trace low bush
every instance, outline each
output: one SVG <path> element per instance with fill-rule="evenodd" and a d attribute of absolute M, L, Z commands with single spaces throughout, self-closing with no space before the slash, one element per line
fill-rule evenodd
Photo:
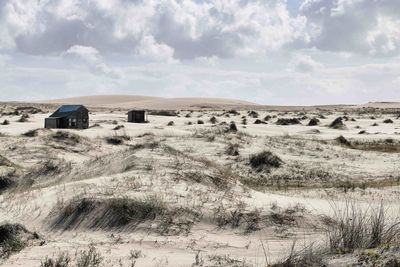
<path fill-rule="evenodd" d="M 33 129 L 35 130 L 30 130 L 22 134 L 22 136 L 29 137 L 37 137 L 39 132 L 39 129 Z"/>
<path fill-rule="evenodd" d="M 343 136 L 341 135 L 334 140 L 337 142 L 341 145 L 348 147 L 352 147 L 352 144 Z"/>
<path fill-rule="evenodd" d="M 302 123 L 298 120 L 300 119 L 294 118 L 279 118 L 276 123 L 278 125 L 286 126 L 289 125 L 293 125 L 300 124 Z"/>
<path fill-rule="evenodd" d="M 231 122 L 229 127 L 229 131 L 232 132 L 236 133 L 238 130 L 236 125 L 235 122 Z"/>
<path fill-rule="evenodd" d="M 96 249 L 93 245 L 90 245 L 88 250 L 79 251 L 76 256 L 76 267 L 99 267 L 103 261 L 104 259 L 101 255 Z"/>
<path fill-rule="evenodd" d="M 339 130 L 343 130 L 347 128 L 345 124 L 343 122 L 343 118 L 341 117 L 339 117 L 335 119 L 329 126 L 330 128 Z"/>
<path fill-rule="evenodd" d="M 110 136 L 105 138 L 106 142 L 111 145 L 120 145 L 124 144 L 124 141 L 128 141 L 132 139 L 129 136 L 125 135 L 113 135 L 115 136 Z"/>
<path fill-rule="evenodd" d="M 210 118 L 210 122 L 213 124 L 216 124 L 218 122 L 215 116 L 214 116 Z"/>
<path fill-rule="evenodd" d="M 20 120 L 19 118 L 18 122 L 27 122 L 29 117 L 29 115 L 28 114 L 24 114 L 22 116 L 21 114 Z"/>
<path fill-rule="evenodd" d="M 76 134 L 65 131 L 57 131 L 51 135 L 51 138 L 58 141 L 62 141 L 67 143 L 71 145 L 77 144 L 81 142 L 83 138 L 80 136 Z"/>
<path fill-rule="evenodd" d="M 320 120 L 316 118 L 313 118 L 309 121 L 308 126 L 315 126 L 319 125 L 320 121 Z"/>
<path fill-rule="evenodd" d="M 239 154 L 239 146 L 238 144 L 230 143 L 227 146 L 226 150 L 226 154 L 230 156 L 239 156 L 240 152 Z"/>
<path fill-rule="evenodd" d="M 248 116 L 249 116 L 253 118 L 258 118 L 259 116 L 258 112 L 254 111 L 250 111 L 248 112 Z"/>
<path fill-rule="evenodd" d="M 123 125 L 118 125 L 112 129 L 116 131 L 124 128 L 126 127 Z"/>
<path fill-rule="evenodd" d="M 251 155 L 249 161 L 252 168 L 257 170 L 258 171 L 268 170 L 272 168 L 280 168 L 283 163 L 283 161 L 277 156 L 270 151 L 262 151 L 262 152 L 255 154 Z"/>

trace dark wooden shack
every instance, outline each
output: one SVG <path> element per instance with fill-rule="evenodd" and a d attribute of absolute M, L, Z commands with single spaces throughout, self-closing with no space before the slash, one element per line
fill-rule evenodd
<path fill-rule="evenodd" d="M 145 110 L 132 110 L 128 112 L 128 122 L 135 123 L 144 123 L 148 122 L 147 119 L 147 115 Z"/>
<path fill-rule="evenodd" d="M 45 128 L 79 129 L 87 129 L 89 126 L 89 112 L 87 108 L 82 105 L 64 105 L 60 107 L 49 117 L 45 119 Z"/>

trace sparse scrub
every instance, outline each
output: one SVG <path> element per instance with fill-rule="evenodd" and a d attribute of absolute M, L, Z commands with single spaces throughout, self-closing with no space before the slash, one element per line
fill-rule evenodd
<path fill-rule="evenodd" d="M 54 258 L 46 257 L 44 261 L 41 261 L 41 263 L 40 267 L 69 267 L 70 262 L 72 261 L 68 253 L 66 252 L 59 252 Z"/>
<path fill-rule="evenodd" d="M 124 144 L 124 141 L 128 141 L 132 139 L 129 136 L 125 135 L 114 135 L 105 138 L 106 142 L 111 145 L 120 145 Z"/>
<path fill-rule="evenodd" d="M 116 131 L 124 128 L 126 127 L 123 125 L 118 125 L 112 129 Z"/>
<path fill-rule="evenodd" d="M 2 122 L 2 125 L 9 125 L 10 123 L 10 121 L 6 119 Z"/>
<path fill-rule="evenodd" d="M 272 118 L 272 116 L 268 115 L 267 114 L 264 118 L 264 121 L 270 121 Z"/>
<path fill-rule="evenodd" d="M 260 210 L 256 209 L 249 211 L 244 210 L 242 207 L 235 207 L 237 208 L 227 210 L 220 206 L 216 211 L 214 215 L 215 221 L 220 228 L 224 228 L 229 227 L 233 229 L 239 228 L 243 229 L 244 233 L 250 233 L 261 229 L 261 225 L 262 218 Z"/>
<path fill-rule="evenodd" d="M 384 140 L 373 140 L 369 141 L 359 140 L 354 140 L 352 143 L 352 147 L 355 149 L 367 151 L 373 151 L 389 153 L 396 153 L 400 152 L 400 142 L 392 139 L 386 139 Z"/>
<path fill-rule="evenodd" d="M 22 123 L 24 122 L 27 122 L 29 117 L 29 115 L 27 114 L 22 114 L 19 120 L 17 121 Z"/>
<path fill-rule="evenodd" d="M 76 134 L 65 131 L 56 131 L 56 132 L 50 135 L 50 136 L 52 139 L 60 142 L 64 142 L 66 144 L 71 145 L 75 145 L 82 142 L 83 138 L 80 136 Z"/>
<path fill-rule="evenodd" d="M 266 122 L 259 119 L 255 120 L 254 124 L 268 124 Z"/>
<path fill-rule="evenodd" d="M 151 110 L 153 111 L 149 111 L 150 116 L 151 115 L 160 116 L 167 116 L 171 117 L 178 116 L 178 113 L 176 111 L 172 110 Z"/>
<path fill-rule="evenodd" d="M 90 245 L 88 250 L 79 251 L 76 256 L 76 267 L 98 267 L 100 266 L 104 259 L 94 246 L 95 245 Z"/>
<path fill-rule="evenodd" d="M 240 152 L 239 154 L 239 144 L 229 143 L 226 148 L 226 154 L 230 156 L 239 156 Z"/>
<path fill-rule="evenodd" d="M 229 111 L 225 112 L 225 114 L 229 114 L 237 116 L 238 115 L 240 115 L 240 112 L 236 111 L 238 110 L 233 109 L 231 110 L 227 110 Z"/>
<path fill-rule="evenodd" d="M 326 266 L 323 259 L 323 256 L 326 255 L 325 251 L 321 251 L 321 249 L 314 249 L 313 245 L 311 245 L 299 250 L 295 250 L 295 242 L 294 242 L 291 249 L 290 254 L 286 259 L 280 262 L 270 265 L 270 267 L 313 267 Z"/>
<path fill-rule="evenodd" d="M 167 126 L 174 126 L 175 125 L 174 121 L 171 121 L 167 123 Z"/>
<path fill-rule="evenodd" d="M 249 116 L 253 118 L 258 118 L 259 116 L 258 112 L 254 111 L 250 111 L 248 112 L 248 116 Z"/>

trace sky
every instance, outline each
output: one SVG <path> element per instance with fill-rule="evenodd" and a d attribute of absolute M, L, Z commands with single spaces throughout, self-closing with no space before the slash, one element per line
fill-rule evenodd
<path fill-rule="evenodd" d="M 0 101 L 17 100 L 38 100 L 86 95 L 123 94 L 171 97 L 217 97 L 241 99 L 261 104 L 289 105 L 336 104 L 354 104 L 372 101 L 400 101 L 400 1 L 394 0 L 0 0 Z"/>

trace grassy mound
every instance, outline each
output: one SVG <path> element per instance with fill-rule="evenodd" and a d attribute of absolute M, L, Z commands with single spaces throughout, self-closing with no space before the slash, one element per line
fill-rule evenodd
<path fill-rule="evenodd" d="M 149 197 L 142 199 L 115 198 L 105 199 L 91 199 L 85 198 L 71 201 L 60 211 L 57 207 L 55 219 L 52 222 L 52 226 L 56 229 L 69 230 L 81 227 L 91 229 L 114 230 L 124 230 L 151 229 L 163 235 L 175 235 L 189 232 L 192 226 L 199 216 L 197 213 L 183 208 L 169 208 L 166 204 L 156 197 Z"/>
<path fill-rule="evenodd" d="M 31 240 L 39 240 L 40 238 L 38 234 L 28 231 L 23 225 L 19 224 L 4 224 L 0 226 L 0 259 L 8 258 L 12 254 L 17 253 L 23 249 L 28 245 Z"/>

